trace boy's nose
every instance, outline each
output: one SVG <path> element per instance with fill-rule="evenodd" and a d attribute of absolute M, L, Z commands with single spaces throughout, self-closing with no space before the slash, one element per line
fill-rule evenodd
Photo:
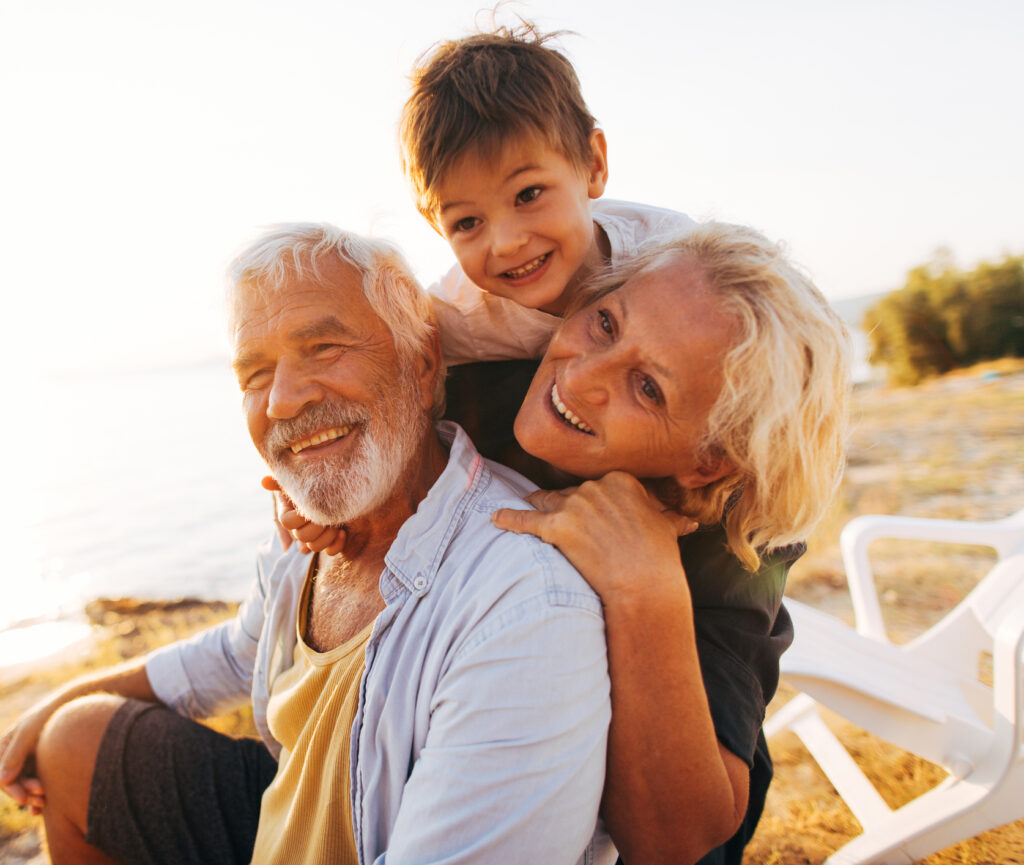
<path fill-rule="evenodd" d="M 517 219 L 506 219 L 495 222 L 492 226 L 491 239 L 492 254 L 499 257 L 506 257 L 512 255 L 524 246 L 530 237 Z"/>
<path fill-rule="evenodd" d="M 320 388 L 289 361 L 281 360 L 274 369 L 274 379 L 269 394 L 266 412 L 268 418 L 275 420 L 289 419 L 298 416 L 306 406 L 319 401 L 321 397 Z"/>

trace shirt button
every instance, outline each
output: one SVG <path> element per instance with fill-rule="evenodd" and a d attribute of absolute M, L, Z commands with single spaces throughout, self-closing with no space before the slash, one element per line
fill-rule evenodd
<path fill-rule="evenodd" d="M 416 590 L 422 590 L 427 586 L 427 581 L 423 576 L 414 578 L 413 585 Z"/>

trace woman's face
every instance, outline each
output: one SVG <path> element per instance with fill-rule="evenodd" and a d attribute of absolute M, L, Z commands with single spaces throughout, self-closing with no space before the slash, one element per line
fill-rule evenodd
<path fill-rule="evenodd" d="M 515 436 L 526 451 L 558 468 L 584 478 L 599 477 L 612 470 L 624 470 L 642 478 L 674 477 L 684 487 L 696 489 L 726 474 L 728 466 L 699 464 L 696 455 L 708 416 L 721 388 L 723 361 L 737 334 L 736 321 L 717 307 L 696 265 L 680 254 L 669 253 L 621 287 L 568 318 L 552 340 L 515 421 Z"/>

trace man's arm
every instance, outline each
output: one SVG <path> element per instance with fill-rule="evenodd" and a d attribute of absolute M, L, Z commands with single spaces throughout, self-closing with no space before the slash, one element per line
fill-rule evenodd
<path fill-rule="evenodd" d="M 51 716 L 65 704 L 81 696 L 101 692 L 150 701 L 157 700 L 145 671 L 145 658 L 132 660 L 109 670 L 80 678 L 59 689 L 24 713 L 0 739 L 0 787 L 20 805 L 41 806 L 44 793 L 38 780 L 25 771 L 26 763 L 34 753 L 41 731 Z"/>
<path fill-rule="evenodd" d="M 595 830 L 603 780 L 609 710 L 609 690 L 602 620 L 596 598 L 581 593 L 557 607 L 542 597 L 503 611 L 465 647 L 456 650 L 433 695 L 429 732 L 404 789 L 402 803 L 382 862 L 480 863 L 513 862 L 576 863 Z"/>

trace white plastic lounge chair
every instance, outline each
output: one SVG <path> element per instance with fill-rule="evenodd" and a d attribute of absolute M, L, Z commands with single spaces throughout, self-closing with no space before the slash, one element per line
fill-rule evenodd
<path fill-rule="evenodd" d="M 841 534 L 841 549 L 854 606 L 856 630 L 834 617 L 787 598 L 786 604 L 795 621 L 795 642 L 781 660 L 783 678 L 802 692 L 780 709 L 765 725 L 766 736 L 788 728 L 799 736 L 863 827 L 863 832 L 827 859 L 827 865 L 913 863 L 936 851 L 987 830 L 1024 817 L 1024 750 L 1022 746 L 1022 662 L 1024 642 L 1024 509 L 1005 520 L 983 523 L 867 515 L 852 520 Z M 868 544 L 879 538 L 916 539 L 993 547 L 999 556 L 996 564 L 963 601 L 934 626 L 906 645 L 895 645 L 887 636 L 868 558 Z M 817 713 L 819 703 L 873 734 L 946 769 L 949 778 L 897 810 L 890 809 Z M 979 682 L 979 658 L 992 655 L 993 686 Z"/>

